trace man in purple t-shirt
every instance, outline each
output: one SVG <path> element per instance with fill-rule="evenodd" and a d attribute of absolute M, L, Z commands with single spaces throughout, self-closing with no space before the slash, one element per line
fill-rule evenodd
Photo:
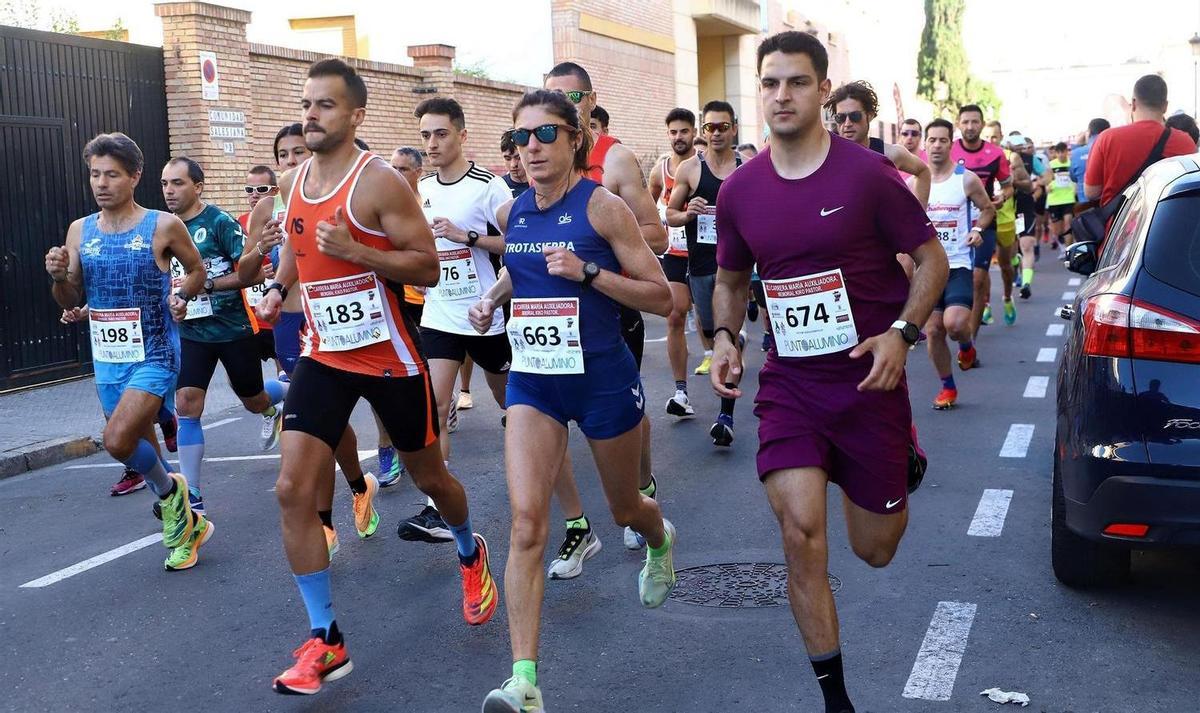
<path fill-rule="evenodd" d="M 758 473 L 781 526 L 790 580 L 789 597 L 829 713 L 853 713 L 843 680 L 836 611 L 827 578 L 826 491 L 830 480 L 843 489 L 849 538 L 853 551 L 870 566 L 883 567 L 892 559 L 907 523 L 908 460 L 911 447 L 911 412 L 904 377 L 905 359 L 948 280 L 948 261 L 923 208 L 885 157 L 825 131 L 821 119 L 821 104 L 829 96 L 828 57 L 820 42 L 806 33 L 786 32 L 767 38 L 758 49 L 761 109 L 771 131 L 770 148 L 729 176 L 717 207 L 718 269 L 714 299 L 715 340 L 711 379 L 720 396 L 738 398 L 741 363 L 734 336 L 742 326 L 753 264 L 762 278 L 775 344 L 761 372 L 756 404 L 759 427 Z M 918 267 L 910 284 L 895 255 L 909 253 Z"/>

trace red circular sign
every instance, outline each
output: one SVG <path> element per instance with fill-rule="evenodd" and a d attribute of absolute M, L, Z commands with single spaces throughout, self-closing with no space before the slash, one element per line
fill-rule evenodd
<path fill-rule="evenodd" d="M 202 65 L 202 73 L 205 81 L 210 83 L 216 80 L 216 67 L 214 61 L 206 59 Z"/>

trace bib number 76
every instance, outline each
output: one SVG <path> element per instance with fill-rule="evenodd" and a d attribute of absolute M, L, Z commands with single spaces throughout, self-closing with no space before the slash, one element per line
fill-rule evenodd
<path fill-rule="evenodd" d="M 825 305 L 819 302 L 814 309 L 809 305 L 802 305 L 798 307 L 788 307 L 785 311 L 785 321 L 789 327 L 806 327 L 812 322 L 820 322 L 824 324 L 828 323 L 830 319 Z"/>
<path fill-rule="evenodd" d="M 559 346 L 562 342 L 558 326 L 549 325 L 551 326 L 526 326 L 522 332 L 522 337 L 528 345 L 545 346 Z"/>

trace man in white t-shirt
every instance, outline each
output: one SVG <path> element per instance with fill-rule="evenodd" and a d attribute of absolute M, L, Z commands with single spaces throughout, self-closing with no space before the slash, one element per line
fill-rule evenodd
<path fill-rule="evenodd" d="M 495 282 L 497 267 L 492 257 L 504 253 L 504 239 L 497 227 L 496 212 L 513 195 L 504 180 L 465 158 L 462 148 L 468 136 L 462 107 L 453 98 L 435 97 L 420 103 L 415 111 L 430 165 L 437 170 L 418 181 L 422 208 L 435 237 L 441 271 L 438 285 L 428 288 L 420 327 L 421 349 L 428 363 L 441 426 L 443 458 L 449 460 L 450 438 L 446 426 L 456 375 L 468 355 L 485 373 L 486 380 L 498 404 L 503 408 L 511 353 L 502 312 L 497 311 L 490 329 L 481 336 L 468 321 L 468 311 Z M 414 541 L 449 542 L 452 534 L 430 502 L 419 514 L 401 523 L 397 532 L 401 538 Z"/>

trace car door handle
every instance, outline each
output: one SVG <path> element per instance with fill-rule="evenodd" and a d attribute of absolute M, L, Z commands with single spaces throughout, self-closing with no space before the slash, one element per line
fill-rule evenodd
<path fill-rule="evenodd" d="M 1076 312 L 1075 308 L 1069 305 L 1064 305 L 1058 309 L 1058 316 L 1064 320 L 1071 321 L 1075 316 Z"/>

